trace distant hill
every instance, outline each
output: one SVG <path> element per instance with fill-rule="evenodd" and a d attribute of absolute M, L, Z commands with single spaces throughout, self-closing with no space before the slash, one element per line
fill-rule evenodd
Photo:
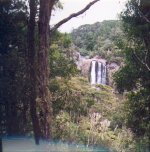
<path fill-rule="evenodd" d="M 113 60 L 118 60 L 119 63 L 122 56 L 119 52 L 118 45 L 117 47 L 118 40 L 122 39 L 123 33 L 121 29 L 121 21 L 115 20 L 109 20 L 101 22 L 97 22 L 95 23 L 90 25 L 90 24 L 83 25 L 78 28 L 73 30 L 71 34 L 71 35 L 74 45 L 78 47 L 82 55 L 86 55 L 90 56 L 99 55 L 102 57 L 108 59 L 106 60 L 111 60 L 110 58 L 114 58 Z"/>

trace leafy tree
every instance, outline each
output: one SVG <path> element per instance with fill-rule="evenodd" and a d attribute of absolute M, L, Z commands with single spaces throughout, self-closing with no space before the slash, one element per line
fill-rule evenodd
<path fill-rule="evenodd" d="M 55 32 L 53 36 L 52 35 L 51 44 L 49 59 L 51 72 L 50 74 L 50 78 L 55 78 L 57 76 L 67 78 L 69 78 L 74 75 L 77 74 L 78 70 L 77 71 L 76 64 L 74 62 L 73 57 L 72 44 L 70 36 L 67 34 L 62 34 L 59 32 Z"/>
<path fill-rule="evenodd" d="M 150 15 L 149 11 L 150 9 L 150 5 L 149 1 L 141 0 L 142 1 L 135 0 L 131 0 L 127 3 L 126 8 L 126 10 L 121 14 L 124 25 L 124 29 L 126 36 L 128 42 L 124 45 L 125 59 L 125 63 L 123 67 L 115 74 L 115 78 L 117 86 L 120 92 L 126 91 L 130 91 L 130 93 L 128 97 L 126 113 L 127 117 L 127 124 L 133 131 L 137 136 L 141 136 L 142 138 L 145 136 L 149 137 L 150 136 L 149 132 L 150 128 L 150 120 L 149 116 L 150 108 L 150 80 L 149 82 L 150 72 L 149 68 L 150 66 L 150 47 L 149 43 L 150 37 L 150 23 L 149 25 Z"/>
<path fill-rule="evenodd" d="M 5 108 L 10 108 L 11 110 L 10 111 L 6 110 L 5 113 L 7 115 L 6 122 L 7 125 L 6 130 L 8 134 L 13 134 L 17 133 L 17 129 L 18 129 L 18 133 L 21 133 L 21 126 L 20 126 L 22 122 L 15 124 L 15 120 L 18 121 L 19 117 L 23 114 L 22 108 L 20 113 L 17 107 L 21 104 L 26 104 L 28 103 L 24 103 L 25 99 L 23 100 L 24 95 L 23 94 L 27 88 L 27 82 L 25 85 L 26 78 L 26 74 L 25 55 L 27 46 L 25 37 L 26 37 L 27 20 L 26 9 L 24 6 L 24 2 L 20 1 L 14 1 L 8 0 L 6 1 L 1 1 L 0 4 L 0 16 L 1 14 L 0 23 L 0 57 L 1 63 L 0 61 L 1 71 L 0 85 L 1 87 L 0 102 L 2 102 L 3 103 Z M 19 103 L 21 99 L 22 103 Z M 22 93 L 19 91 L 23 91 Z"/>

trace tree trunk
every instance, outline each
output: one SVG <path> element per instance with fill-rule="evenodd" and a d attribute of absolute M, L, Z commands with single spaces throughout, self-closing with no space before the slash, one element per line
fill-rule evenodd
<path fill-rule="evenodd" d="M 50 30 L 49 27 L 50 23 L 50 19 L 52 11 L 54 5 L 57 0 L 40 0 L 39 22 L 39 41 L 38 60 L 38 99 L 40 107 L 40 114 L 41 118 L 40 119 L 40 127 L 42 127 L 42 131 L 43 137 L 50 139 L 51 137 L 52 116 L 52 105 L 50 97 L 51 97 L 50 94 L 48 84 L 49 86 L 49 68 L 48 55 L 48 51 L 50 46 L 49 42 L 51 34 L 59 27 L 63 24 L 68 21 L 72 18 L 77 16 L 83 13 L 87 10 L 95 3 L 99 1 L 100 0 L 95 0 L 89 3 L 85 8 L 78 12 L 73 14 L 61 21 L 57 24 Z"/>
<path fill-rule="evenodd" d="M 52 10 L 55 0 L 40 0 L 40 4 L 39 21 L 39 42 L 38 61 L 38 84 L 39 86 L 38 91 L 39 103 L 42 105 L 39 107 L 43 107 L 41 109 L 41 124 L 43 136 L 48 139 L 52 138 L 51 137 L 51 133 L 52 117 L 52 107 L 50 97 L 50 93 L 48 88 L 49 82 L 49 64 L 48 59 L 49 41 L 49 24 Z"/>
<path fill-rule="evenodd" d="M 39 121 L 37 113 L 37 105 L 36 101 L 37 95 L 37 88 L 36 69 L 36 59 L 37 61 L 35 46 L 35 26 L 36 26 L 35 22 L 36 10 L 37 12 L 36 4 L 36 0 L 31 0 L 29 1 L 30 9 L 30 16 L 28 30 L 28 55 L 29 79 L 30 84 L 29 88 L 29 92 L 30 110 L 31 118 L 32 122 L 34 135 L 36 144 L 39 144 L 39 140 L 41 133 L 40 128 Z"/>

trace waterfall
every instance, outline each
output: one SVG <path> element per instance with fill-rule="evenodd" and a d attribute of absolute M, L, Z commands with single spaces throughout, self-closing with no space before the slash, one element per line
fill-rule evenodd
<path fill-rule="evenodd" d="M 99 84 L 106 84 L 106 74 L 107 70 L 106 63 L 101 63 L 103 62 L 93 60 L 92 62 L 91 60 L 91 68 L 90 77 L 91 75 L 90 79 L 91 77 L 90 81 L 92 85 Z M 97 68 L 96 66 L 97 64 Z"/>
<path fill-rule="evenodd" d="M 102 75 L 101 80 L 102 78 L 101 84 L 106 84 L 106 72 L 107 68 L 106 70 L 106 64 L 103 64 L 102 71 Z"/>
<path fill-rule="evenodd" d="M 100 62 L 98 62 L 97 76 L 97 84 L 101 84 L 102 82 L 102 73 L 103 75 L 102 67 L 104 65 Z"/>
<path fill-rule="evenodd" d="M 94 59 L 91 63 L 91 80 L 90 78 L 91 81 L 92 86 L 94 84 L 96 84 L 96 61 Z"/>

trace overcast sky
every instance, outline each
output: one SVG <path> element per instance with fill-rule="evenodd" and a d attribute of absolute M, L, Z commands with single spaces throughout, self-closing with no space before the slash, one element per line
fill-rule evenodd
<path fill-rule="evenodd" d="M 83 14 L 77 17 L 72 19 L 60 27 L 59 30 L 62 32 L 69 32 L 73 29 L 79 27 L 80 25 L 87 24 L 92 24 L 96 22 L 100 22 L 104 20 L 108 20 L 119 19 L 119 14 L 125 7 L 125 2 L 128 0 L 101 0 L 95 4 L 88 10 Z M 52 25 L 56 23 L 62 19 L 66 17 L 70 14 L 78 11 L 85 7 L 91 0 L 59 0 L 62 2 L 63 6 L 63 10 L 57 10 L 53 12 L 53 15 L 51 23 Z"/>

